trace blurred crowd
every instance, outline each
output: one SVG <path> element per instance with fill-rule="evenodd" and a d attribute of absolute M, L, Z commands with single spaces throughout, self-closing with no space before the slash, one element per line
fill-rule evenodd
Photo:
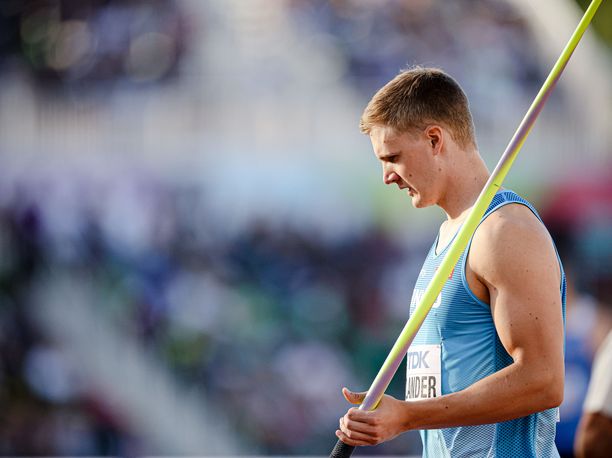
<path fill-rule="evenodd" d="M 371 381 L 402 324 L 402 316 L 393 310 L 394 296 L 413 282 L 428 240 L 421 241 L 423 249 L 406 250 L 400 241 L 376 227 L 331 239 L 311 231 L 302 231 L 262 221 L 228 233 L 222 216 L 211 213 L 203 188 L 165 181 L 142 172 L 124 176 L 98 178 L 54 172 L 37 178 L 27 174 L 2 177 L 0 208 L 0 348 L 0 401 L 4 408 L 0 421 L 0 453 L 38 455 L 112 454 L 123 455 L 147 451 L 119 411 L 110 410 L 104 398 L 80 383 L 78 371 L 62 354 L 61 348 L 31 320 L 32 290 L 50 271 L 85 274 L 93 283 L 98 299 L 94 305 L 102 308 L 113 324 L 134 337 L 183 383 L 199 386 L 227 412 L 238 430 L 265 453 L 325 453 L 339 413 L 344 408 L 338 390 L 343 384 L 363 388 Z M 558 439 L 560 448 L 569 451 L 588 381 L 593 354 L 612 323 L 612 213 L 612 187 L 605 183 L 577 185 L 554 191 L 543 212 L 557 243 L 570 279 L 567 326 L 567 384 Z M 395 441 L 386 450 L 397 454 L 417 445 Z M 396 395 L 401 396 L 401 375 L 395 382 Z"/>
<path fill-rule="evenodd" d="M 345 406 L 339 388 L 367 389 L 407 317 L 411 289 L 431 239 L 406 241 L 386 231 L 377 222 L 332 236 L 278 219 L 262 218 L 234 228 L 207 192 L 206 170 L 201 182 L 177 179 L 145 168 L 84 170 L 41 164 L 14 172 L 6 150 L 0 152 L 0 455 L 104 455 L 129 456 L 150 452 L 124 414 L 88 385 L 61 348 L 31 316 L 36 304 L 31 293 L 54 272 L 85 275 L 96 293 L 96 304 L 112 325 L 133 338 L 182 384 L 199 387 L 225 411 L 238 434 L 264 454 L 327 454 L 335 441 L 333 431 Z M 337 49 L 347 64 L 345 78 L 364 99 L 406 65 L 445 63 L 445 69 L 460 78 L 466 71 L 479 76 L 466 82 L 475 113 L 491 111 L 491 97 L 531 96 L 543 78 L 524 20 L 506 2 L 463 0 L 455 2 L 418 1 L 287 0 L 293 27 L 315 30 Z M 0 73 L 16 66 L 27 68 L 35 83 L 53 97 L 65 95 L 62 89 L 135 88 L 180 78 L 182 60 L 190 52 L 190 23 L 180 1 L 166 0 L 9 0 L 0 2 Z M 610 172 L 598 179 L 550 190 L 542 212 L 559 246 L 572 288 L 568 297 L 566 394 L 558 434 L 559 449 L 568 457 L 595 349 L 612 322 L 612 194 Z M 378 448 L 392 454 L 419 453 L 418 439 L 411 437 Z M 391 386 L 391 394 L 402 397 L 402 375 Z M 488 53 L 486 70 L 473 69 L 483 63 L 482 53 Z"/>
<path fill-rule="evenodd" d="M 7 407 L 0 421 L 0 452 L 4 454 L 124 454 L 134 440 L 122 426 L 122 420 L 107 413 L 103 401 L 83 391 L 60 354 L 28 318 L 29 290 L 48 271 L 86 272 L 96 288 L 99 304 L 123 331 L 137 336 L 143 347 L 154 350 L 158 360 L 186 384 L 199 385 L 228 412 L 243 412 L 234 419 L 241 431 L 269 453 L 308 453 L 330 442 L 339 410 L 339 389 L 343 384 L 358 383 L 363 387 L 385 355 L 391 333 L 399 329 L 389 324 L 389 309 L 384 289 L 388 287 L 390 271 L 399 267 L 406 255 L 385 233 L 374 228 L 328 241 L 317 234 L 259 222 L 234 235 L 224 234 L 223 217 L 213 218 L 207 210 L 205 194 L 195 188 L 168 184 L 147 175 L 97 180 L 63 174 L 37 181 L 25 176 L 3 179 L 0 221 L 2 354 L 10 356 L 0 368 L 2 404 Z M 58 416 L 74 415 L 74 421 L 61 421 Z"/>
<path fill-rule="evenodd" d="M 340 52 L 346 66 L 345 77 L 367 96 L 383 84 L 400 69 L 417 63 L 428 65 L 444 62 L 445 70 L 461 79 L 467 70 L 483 79 L 468 81 L 468 91 L 483 97 L 498 92 L 507 97 L 516 91 L 530 94 L 539 87 L 543 77 L 526 21 L 508 2 L 463 0 L 448 4 L 435 1 L 402 1 L 364 2 L 356 0 L 288 0 L 286 5 L 291 16 L 292 26 L 308 35 L 316 33 Z M 86 0 L 77 2 L 65 0 L 7 0 L 0 4 L 0 70 L 16 61 L 28 68 L 43 87 L 62 87 L 95 88 L 102 84 L 135 84 L 160 81 L 180 74 L 181 59 L 188 52 L 193 25 L 177 0 Z M 482 53 L 489 53 L 487 71 L 475 72 L 473 67 L 482 66 Z M 477 109 L 487 100 L 476 100 L 474 104 Z M 502 84 L 505 91 L 490 90 Z"/>
<path fill-rule="evenodd" d="M 176 75 L 181 57 L 185 50 L 189 34 L 186 18 L 174 0 L 88 0 L 78 1 L 56 0 L 7 0 L 0 3 L 0 70 L 17 61 L 29 70 L 42 87 L 52 87 L 57 90 L 63 86 L 95 89 L 99 84 L 116 85 L 126 85 L 160 81 Z"/>
<path fill-rule="evenodd" d="M 589 384 L 594 356 L 612 328 L 612 171 L 609 167 L 597 170 L 585 169 L 568 177 L 548 191 L 548 197 L 543 205 L 543 217 L 554 239 L 559 253 L 562 258 L 568 281 L 565 346 L 565 395 L 560 410 L 560 421 L 557 426 L 557 444 L 562 456 L 572 456 L 578 422 L 583 413 L 583 405 Z"/>
<path fill-rule="evenodd" d="M 451 2 L 438 2 L 429 0 L 368 2 L 356 0 L 290 0 L 297 27 L 312 27 L 325 35 L 340 52 L 347 64 L 346 78 L 368 97 L 401 69 L 413 65 L 443 65 L 445 70 L 463 82 L 476 118 L 486 122 L 488 110 L 499 98 L 508 101 L 527 96 L 531 98 L 544 78 L 530 31 L 524 18 L 509 2 L 463 0 Z"/>

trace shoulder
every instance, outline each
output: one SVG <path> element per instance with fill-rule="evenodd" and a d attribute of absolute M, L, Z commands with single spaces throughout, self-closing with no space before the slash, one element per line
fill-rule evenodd
<path fill-rule="evenodd" d="M 470 264 L 476 275 L 487 283 L 497 281 L 510 274 L 515 279 L 519 279 L 530 273 L 530 269 L 538 270 L 551 268 L 558 269 L 557 257 L 551 237 L 543 224 L 527 206 L 517 203 L 512 203 L 504 206 L 490 214 L 481 224 L 475 233 L 470 251 Z"/>
<path fill-rule="evenodd" d="M 518 203 L 509 203 L 496 210 L 487 217 L 481 224 L 477 231 L 476 236 L 483 241 L 498 242 L 501 240 L 506 240 L 510 241 L 520 237 L 528 236 L 530 238 L 537 238 L 541 240 L 551 240 L 548 232 L 537 216 L 525 205 Z"/>

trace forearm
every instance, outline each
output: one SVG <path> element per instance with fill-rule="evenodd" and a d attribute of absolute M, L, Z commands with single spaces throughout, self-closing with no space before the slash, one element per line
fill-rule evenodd
<path fill-rule="evenodd" d="M 337 437 L 347 444 L 356 446 L 373 445 L 389 440 L 408 430 L 419 429 L 428 429 L 496 423 L 524 416 L 556 406 L 561 403 L 563 390 L 563 375 L 562 364 L 555 371 L 547 364 L 523 364 L 515 362 L 502 370 L 482 379 L 464 390 L 436 398 L 417 401 L 402 401 L 385 395 L 376 409 L 369 411 L 352 408 L 339 420 L 339 428 L 336 432 Z M 344 389 L 343 393 L 349 402 L 362 403 L 365 393 L 360 394 L 349 392 Z"/>
<path fill-rule="evenodd" d="M 541 370 L 536 372 L 530 367 L 515 363 L 481 380 L 464 390 L 432 399 L 404 403 L 404 425 L 406 429 L 428 429 L 496 423 L 524 416 L 559 405 L 561 401 L 563 381 L 553 379 Z"/>

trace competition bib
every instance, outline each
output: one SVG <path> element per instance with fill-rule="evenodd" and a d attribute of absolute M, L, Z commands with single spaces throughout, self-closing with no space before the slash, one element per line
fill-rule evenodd
<path fill-rule="evenodd" d="M 433 398 L 441 395 L 441 345 L 412 345 L 407 353 L 407 369 L 406 390 L 405 401 L 410 401 Z"/>

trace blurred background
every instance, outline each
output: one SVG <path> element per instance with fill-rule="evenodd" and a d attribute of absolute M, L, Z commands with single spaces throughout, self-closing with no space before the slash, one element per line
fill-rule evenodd
<path fill-rule="evenodd" d="M 332 449 L 338 419 L 347 409 L 339 388 L 366 390 L 407 319 L 412 287 L 444 214 L 435 208 L 415 211 L 404 194 L 385 187 L 368 139 L 358 132 L 359 115 L 374 92 L 403 68 L 416 64 L 441 67 L 461 82 L 471 102 L 481 152 L 492 169 L 578 21 L 587 1 L 529 0 L 371 0 L 1 0 L 0 17 L 0 455 L 325 455 Z M 571 444 L 587 386 L 593 354 L 612 322 L 612 3 L 604 2 L 531 134 L 505 184 L 535 203 L 557 241 L 570 281 L 567 320 L 566 391 L 557 438 L 561 454 L 571 457 Z M 383 446 L 360 450 L 360 454 L 420 454 L 419 434 L 408 433 Z M 403 366 L 388 392 L 403 398 Z"/>

